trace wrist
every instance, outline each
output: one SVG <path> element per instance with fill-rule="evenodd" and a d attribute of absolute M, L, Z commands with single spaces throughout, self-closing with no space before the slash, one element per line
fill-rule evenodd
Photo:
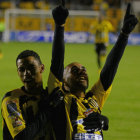
<path fill-rule="evenodd" d="M 125 36 L 126 37 L 128 37 L 130 35 L 126 33 L 122 30 L 121 29 L 121 34 Z"/>
<path fill-rule="evenodd" d="M 64 28 L 65 24 L 60 24 L 62 25 L 56 24 L 55 23 L 56 27 L 60 27 Z"/>
<path fill-rule="evenodd" d="M 64 25 L 66 24 L 63 24 L 59 26 L 63 27 L 66 26 Z"/>

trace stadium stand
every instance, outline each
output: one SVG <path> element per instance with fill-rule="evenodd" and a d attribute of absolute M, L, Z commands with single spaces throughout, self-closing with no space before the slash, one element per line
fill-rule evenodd
<path fill-rule="evenodd" d="M 9 1 L 1 1 L 0 4 L 0 9 L 3 10 L 8 9 L 12 7 L 12 3 Z"/>
<path fill-rule="evenodd" d="M 25 9 L 34 9 L 35 8 L 33 2 L 21 2 L 19 5 L 20 8 Z"/>
<path fill-rule="evenodd" d="M 117 32 L 120 26 L 122 19 L 123 14 L 123 10 L 121 9 L 120 8 L 120 0 L 88 0 L 90 1 L 84 0 L 66 0 L 66 7 L 67 5 L 69 10 L 74 10 L 78 11 L 80 10 L 100 12 L 101 11 L 103 12 L 107 20 L 108 20 L 113 24 L 115 31 L 113 32 Z M 18 31 L 33 31 L 42 30 L 46 31 L 54 30 L 54 24 L 51 18 L 53 18 L 48 16 L 47 15 L 47 19 L 44 15 L 41 15 L 41 17 L 35 15 L 35 17 L 31 15 L 14 15 L 12 16 L 9 14 L 10 17 L 8 21 L 10 26 L 9 30 Z M 57 5 L 58 1 L 52 0 L 18 0 L 14 1 L 8 0 L 0 0 L 0 11 L 1 9 L 0 15 L 0 19 L 4 21 L 5 12 L 6 10 L 11 9 L 21 9 L 25 11 L 32 10 L 37 10 L 35 9 L 51 11 L 52 8 Z M 88 32 L 89 31 L 89 27 L 95 22 L 97 17 L 93 16 L 81 16 L 77 16 L 68 18 L 66 26 L 66 31 L 84 32 Z M 137 26 L 135 30 L 140 30 L 140 26 Z M 113 1 L 115 4 L 117 5 L 113 5 Z M 12 27 L 14 28 L 12 30 L 11 26 Z"/>

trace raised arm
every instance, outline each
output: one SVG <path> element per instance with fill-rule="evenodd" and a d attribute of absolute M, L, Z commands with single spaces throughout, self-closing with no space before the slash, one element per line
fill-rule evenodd
<path fill-rule="evenodd" d="M 64 27 L 66 19 L 69 13 L 67 9 L 64 7 L 64 3 L 63 2 L 65 1 L 62 1 L 62 4 L 54 9 L 52 12 L 53 17 L 55 22 L 55 28 L 53 44 L 52 53 L 51 70 L 51 71 L 59 81 L 62 81 L 63 76 L 64 64 L 63 65 L 64 61 L 64 52 L 65 48 L 64 43 Z"/>
<path fill-rule="evenodd" d="M 129 3 L 127 7 L 126 13 L 124 18 L 123 25 L 122 29 L 117 41 L 111 51 L 108 56 L 105 64 L 101 72 L 100 77 L 102 83 L 105 90 L 107 90 L 112 83 L 112 82 L 114 78 L 120 61 L 124 52 L 125 48 L 127 44 L 129 35 L 131 32 L 135 27 L 138 22 L 137 17 L 136 19 L 135 15 L 131 14 L 131 4 Z"/>

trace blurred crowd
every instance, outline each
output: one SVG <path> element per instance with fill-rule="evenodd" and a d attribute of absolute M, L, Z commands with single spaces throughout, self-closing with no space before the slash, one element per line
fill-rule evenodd
<path fill-rule="evenodd" d="M 80 10 L 99 10 L 102 5 L 104 5 L 102 6 L 106 8 L 109 7 L 113 7 L 111 8 L 117 7 L 115 8 L 120 8 L 123 3 L 126 3 L 130 1 L 128 0 L 65 0 L 66 4 L 66 5 L 69 9 Z M 31 9 L 35 8 L 36 9 L 42 9 L 49 8 L 47 9 L 51 8 L 56 5 L 59 4 L 60 0 L 0 0 L 0 9 L 4 9 L 13 7 L 16 8 L 22 8 L 27 7 Z M 27 6 L 22 6 L 26 3 Z"/>
<path fill-rule="evenodd" d="M 106 18 L 109 21 L 113 24 L 115 31 L 118 31 L 121 24 L 122 19 L 126 4 L 132 0 L 65 0 L 66 6 L 69 10 L 87 10 L 96 11 L 102 13 Z M 7 9 L 37 9 L 50 10 L 52 9 L 62 1 L 60 0 L 0 0 L 0 21 L 4 22 L 4 17 L 6 8 Z M 85 31 L 89 30 L 84 28 L 88 27 L 87 28 L 89 27 L 91 22 L 90 20 L 95 20 L 90 18 L 89 21 L 86 19 L 80 17 L 79 19 L 78 16 L 75 20 L 74 30 L 78 31 L 83 29 Z M 28 19 L 29 20 L 28 23 L 26 18 L 26 21 L 24 18 L 23 20 L 18 18 L 19 21 L 23 23 L 24 22 L 26 22 L 25 24 L 28 24 L 29 21 L 29 26 L 31 21 Z M 138 25 L 136 29 L 136 30 L 140 30 L 140 28 Z M 80 29 L 79 23 L 83 24 Z M 38 30 L 37 29 L 36 26 L 34 29 Z M 31 30 L 34 30 L 32 29 L 28 28 Z M 76 24 L 77 22 L 78 24 L 78 25 Z M 21 26 L 22 25 L 18 26 L 21 27 Z M 49 24 L 51 23 L 50 21 Z M 71 24 L 70 27 L 72 26 Z M 75 26 L 77 25 L 78 27 Z M 82 19 L 82 23 L 81 21 Z M 17 23 L 16 25 L 18 25 Z M 32 25 L 31 27 L 33 27 Z M 37 22 L 37 19 L 36 20 Z M 50 28 L 50 25 L 49 26 Z M 27 26 L 26 27 L 27 29 Z"/>

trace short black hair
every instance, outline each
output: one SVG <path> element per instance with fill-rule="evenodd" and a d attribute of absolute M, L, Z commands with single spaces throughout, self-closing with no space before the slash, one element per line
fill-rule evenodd
<path fill-rule="evenodd" d="M 18 59 L 22 59 L 27 57 L 32 56 L 37 60 L 38 60 L 39 64 L 42 64 L 42 62 L 39 55 L 34 51 L 32 50 L 25 50 L 23 51 L 18 55 L 16 59 L 16 64 L 18 60 Z"/>

